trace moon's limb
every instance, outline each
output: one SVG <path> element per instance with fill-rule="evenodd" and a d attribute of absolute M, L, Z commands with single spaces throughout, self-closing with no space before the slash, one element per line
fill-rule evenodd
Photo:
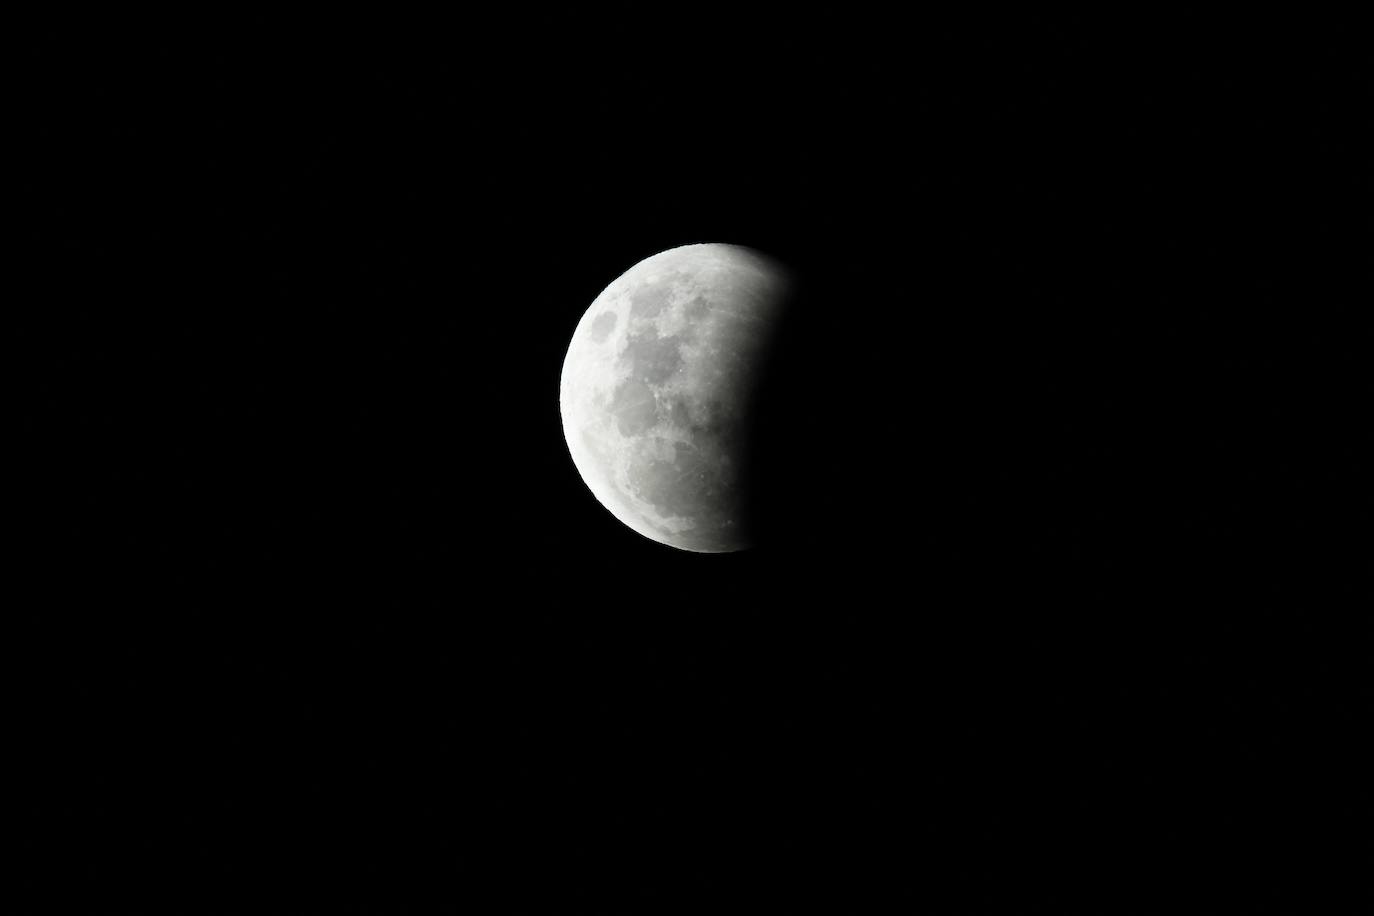
<path fill-rule="evenodd" d="M 774 328 L 790 282 L 783 267 L 751 249 L 723 244 L 698 244 L 671 249 L 640 262 L 604 289 L 578 323 L 563 366 L 559 397 L 565 436 L 576 467 L 598 500 L 624 523 L 646 537 L 678 548 L 700 552 L 726 552 L 748 547 L 748 521 L 744 516 L 742 475 L 749 397 L 762 352 Z"/>

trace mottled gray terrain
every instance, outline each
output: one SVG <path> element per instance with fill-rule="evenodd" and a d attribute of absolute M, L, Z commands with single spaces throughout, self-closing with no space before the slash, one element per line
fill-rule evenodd
<path fill-rule="evenodd" d="M 617 279 L 595 300 L 577 327 L 563 367 L 560 398 L 565 436 L 576 467 L 595 495 L 620 520 L 645 536 L 674 547 L 701 552 L 733 551 L 749 546 L 741 481 L 750 397 L 763 352 L 775 329 L 790 280 L 781 266 L 749 248 L 703 243 L 672 249 L 644 260 Z"/>

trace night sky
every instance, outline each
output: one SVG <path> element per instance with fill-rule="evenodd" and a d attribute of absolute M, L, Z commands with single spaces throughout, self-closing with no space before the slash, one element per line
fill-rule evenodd
<path fill-rule="evenodd" d="M 20 87 L 37 165 L 19 176 L 40 204 L 25 226 L 39 278 L 23 300 L 43 325 L 22 396 L 38 416 L 19 436 L 38 461 L 19 483 L 39 505 L 19 560 L 41 585 L 20 603 L 18 722 L 10 748 L 28 775 L 13 784 L 26 856 L 13 887 L 19 913 L 800 912 L 1061 913 L 1359 912 L 1367 900 L 1369 787 L 1360 750 L 1368 722 L 1368 491 L 1368 339 L 1353 330 L 1368 301 L 1368 71 L 1326 30 L 1052 20 L 921 22 L 830 12 L 750 19 L 724 4 L 655 15 L 625 5 L 505 16 L 303 22 L 66 21 L 21 36 Z M 610 517 L 580 481 L 561 437 L 557 381 L 572 329 L 595 296 L 624 269 L 664 248 L 707 240 L 754 246 L 793 267 L 803 290 L 781 332 L 756 427 L 756 551 L 698 556 L 650 542 Z"/>

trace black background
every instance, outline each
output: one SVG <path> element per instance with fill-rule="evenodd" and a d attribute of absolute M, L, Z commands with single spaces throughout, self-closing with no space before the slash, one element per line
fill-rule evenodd
<path fill-rule="evenodd" d="M 36 150 L 33 305 L 46 333 L 30 385 L 38 469 L 22 482 L 41 506 L 20 559 L 41 581 L 24 605 L 18 719 L 24 912 L 786 912 L 1354 912 L 1367 904 L 1367 849 L 1350 838 L 1370 812 L 1360 753 L 1369 700 L 1357 615 L 1368 609 L 1366 540 L 1367 348 L 1353 319 L 1368 303 L 1367 76 L 1338 42 L 1343 29 L 1063 20 L 909 21 L 850 12 L 743 14 L 725 5 L 645 13 L 631 6 L 410 20 L 60 22 L 29 36 L 20 90 L 37 117 L 20 141 Z M 650 253 L 699 240 L 752 245 L 792 265 L 805 282 L 779 345 L 758 423 L 758 549 L 735 555 L 689 555 L 645 540 L 610 518 L 580 481 L 563 444 L 556 396 L 563 351 L 582 312 L 607 282 Z"/>

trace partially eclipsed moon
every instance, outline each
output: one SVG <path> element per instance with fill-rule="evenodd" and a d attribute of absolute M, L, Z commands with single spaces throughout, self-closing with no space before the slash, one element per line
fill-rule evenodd
<path fill-rule="evenodd" d="M 728 552 L 749 547 L 743 476 L 750 397 L 761 358 L 774 329 L 790 282 L 783 267 L 755 251 L 732 245 L 699 244 L 670 249 L 638 263 L 601 292 L 578 324 L 562 368 L 560 402 L 565 437 L 575 465 L 598 500 L 626 525 L 657 542 L 695 552 Z"/>

